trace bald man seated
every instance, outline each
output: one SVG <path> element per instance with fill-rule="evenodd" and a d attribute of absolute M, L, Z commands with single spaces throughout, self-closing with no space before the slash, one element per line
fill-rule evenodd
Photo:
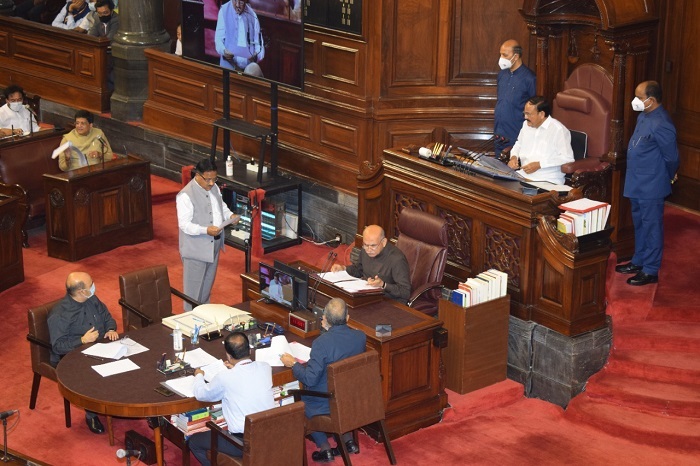
<path fill-rule="evenodd" d="M 48 323 L 51 345 L 51 364 L 55 367 L 63 356 L 82 345 L 104 339 L 113 341 L 118 339 L 117 325 L 104 303 L 99 300 L 95 294 L 95 284 L 89 274 L 82 272 L 73 272 L 68 275 L 66 282 L 66 295 L 51 311 L 48 317 Z M 104 428 L 96 413 L 86 410 L 86 422 L 90 430 L 94 433 L 99 434 L 104 432 Z"/>
<path fill-rule="evenodd" d="M 410 299 L 411 289 L 410 271 L 407 260 L 403 252 L 387 241 L 383 228 L 378 225 L 370 225 L 363 230 L 363 245 L 357 262 L 347 266 L 334 264 L 331 271 L 339 271 L 346 270 L 348 274 L 354 277 L 366 279 L 369 285 L 382 287 L 386 296 L 405 304 Z"/>

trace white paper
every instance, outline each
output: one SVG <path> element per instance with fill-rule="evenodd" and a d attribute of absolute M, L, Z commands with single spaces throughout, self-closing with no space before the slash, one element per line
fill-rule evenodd
<path fill-rule="evenodd" d="M 190 364 L 191 368 L 197 368 L 211 364 L 215 363 L 217 359 L 205 351 L 201 347 L 191 351 L 185 351 L 185 362 Z M 177 358 L 182 358 L 182 353 L 176 353 Z"/>
<path fill-rule="evenodd" d="M 97 343 L 82 351 L 84 354 L 107 359 L 119 359 L 126 355 L 128 351 L 127 346 L 123 345 L 121 341 L 118 340 L 107 343 Z"/>
<path fill-rule="evenodd" d="M 234 324 L 250 321 L 250 313 L 239 309 L 221 304 L 203 304 L 190 311 L 168 317 L 162 320 L 163 325 L 174 329 L 177 324 L 184 335 L 188 337 L 192 336 L 194 326 L 203 326 L 200 335 L 204 335 L 208 332 L 214 332 L 223 328 L 223 326 L 233 323 Z"/>
<path fill-rule="evenodd" d="M 91 367 L 102 376 L 105 377 L 139 369 L 139 366 L 137 365 L 129 359 L 124 359 L 117 361 L 94 366 Z"/>
<path fill-rule="evenodd" d="M 219 228 L 222 229 L 231 224 L 237 221 L 240 217 L 236 215 L 233 216 L 223 222 L 220 226 L 219 224 Z"/>
<path fill-rule="evenodd" d="M 72 145 L 71 141 L 67 141 L 67 142 L 60 146 L 52 152 L 52 154 L 51 158 L 54 159 L 58 158 L 63 152 L 70 147 L 72 147 Z"/>
<path fill-rule="evenodd" d="M 336 272 L 327 272 L 319 275 L 320 278 L 331 283 L 340 288 L 349 292 L 354 292 L 379 289 L 382 287 L 369 285 L 366 280 L 349 275 L 346 271 L 340 271 Z"/>
<path fill-rule="evenodd" d="M 168 380 L 160 383 L 165 386 L 174 392 L 184 397 L 194 397 L 193 384 L 194 386 L 195 376 L 191 375 L 182 377 Z"/>
<path fill-rule="evenodd" d="M 212 363 L 201 367 L 201 370 L 204 371 L 204 378 L 207 382 L 211 382 L 218 374 L 228 369 L 221 358 Z"/>
<path fill-rule="evenodd" d="M 284 365 L 279 357 L 285 353 L 292 354 L 296 359 L 302 363 L 308 361 L 310 354 L 311 348 L 310 348 L 298 343 L 291 346 L 284 335 L 279 335 L 272 337 L 270 348 L 260 348 L 255 350 L 255 360 L 257 361 L 266 362 L 274 367 L 281 367 Z"/>
<path fill-rule="evenodd" d="M 149 350 L 148 348 L 141 344 L 135 341 L 128 337 L 124 337 L 121 341 L 122 345 L 124 345 L 127 349 L 126 358 Z"/>
<path fill-rule="evenodd" d="M 359 278 L 351 276 L 347 271 L 343 270 L 344 271 L 329 272 L 318 274 L 319 277 L 324 280 L 332 283 L 336 283 L 342 281 L 351 281 L 360 280 Z"/>
<path fill-rule="evenodd" d="M 527 184 L 528 184 L 547 191 L 568 192 L 573 188 L 566 185 L 556 184 L 545 181 L 528 181 Z"/>

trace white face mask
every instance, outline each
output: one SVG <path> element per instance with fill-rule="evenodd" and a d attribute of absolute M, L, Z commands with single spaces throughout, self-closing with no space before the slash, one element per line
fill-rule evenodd
<path fill-rule="evenodd" d="M 89 10 L 94 12 L 95 11 L 96 11 L 95 2 L 90 2 L 88 5 Z"/>
<path fill-rule="evenodd" d="M 500 57 L 498 63 L 499 67 L 503 70 L 510 69 L 512 66 L 512 61 L 504 57 Z"/>
<path fill-rule="evenodd" d="M 89 290 L 89 296 L 87 297 L 88 299 L 95 295 L 96 288 L 94 282 L 93 282 Z"/>
<path fill-rule="evenodd" d="M 23 103 L 21 102 L 9 102 L 9 108 L 14 111 L 17 112 L 19 112 L 23 106 Z"/>
<path fill-rule="evenodd" d="M 636 97 L 632 100 L 631 104 L 634 111 L 639 112 L 643 111 L 646 108 L 644 104 L 650 98 L 648 98 L 643 101 L 637 97 Z"/>

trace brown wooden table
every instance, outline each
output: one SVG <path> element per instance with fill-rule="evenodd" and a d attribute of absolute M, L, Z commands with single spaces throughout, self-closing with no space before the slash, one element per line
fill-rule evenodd
<path fill-rule="evenodd" d="M 63 357 L 57 367 L 57 374 L 59 391 L 71 404 L 103 415 L 132 418 L 142 418 L 172 415 L 208 406 L 212 403 L 200 402 L 193 398 L 185 398 L 176 394 L 166 398 L 154 390 L 164 381 L 181 376 L 181 372 L 168 377 L 156 370 L 156 365 L 164 351 L 167 359 L 174 360 L 175 356 L 172 346 L 171 328 L 158 324 L 129 332 L 128 336 L 133 340 L 147 347 L 148 351 L 129 357 L 140 369 L 106 377 L 100 376 L 91 366 L 112 361 L 101 362 L 87 356 L 80 352 L 88 346 L 77 349 Z M 224 358 L 225 354 L 221 338 L 210 342 L 201 339 L 199 346 L 214 357 Z M 273 367 L 273 385 L 281 385 L 294 380 L 291 370 L 284 367 Z M 158 464 L 162 465 L 163 461 L 161 427 L 157 426 L 154 432 Z M 288 339 L 310 345 L 309 341 L 288 334 Z M 197 347 L 191 345 L 189 339 L 185 337 L 185 348 L 189 350 Z M 113 433 L 109 425 L 110 441 L 113 445 Z M 236 306 L 243 309 L 247 306 Z M 224 336 L 229 333 L 224 331 Z"/>
<path fill-rule="evenodd" d="M 19 198 L 0 194 L 0 292 L 24 281 L 24 276 L 22 246 L 21 224 L 22 220 L 26 215 L 21 206 Z"/>

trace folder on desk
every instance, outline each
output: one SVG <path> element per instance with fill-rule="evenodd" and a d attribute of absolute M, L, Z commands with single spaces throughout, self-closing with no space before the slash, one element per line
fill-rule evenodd
<path fill-rule="evenodd" d="M 202 327 L 200 335 L 221 330 L 225 325 L 243 323 L 251 319 L 250 313 L 239 309 L 221 304 L 203 304 L 190 311 L 175 315 L 162 319 L 163 325 L 173 329 L 178 325 L 184 336 L 191 337 L 194 330 L 195 326 Z"/>
<path fill-rule="evenodd" d="M 381 287 L 369 285 L 365 279 L 354 277 L 350 275 L 345 271 L 341 271 L 337 272 L 328 272 L 315 275 L 320 279 L 333 285 L 349 293 L 382 293 L 383 291 Z"/>

